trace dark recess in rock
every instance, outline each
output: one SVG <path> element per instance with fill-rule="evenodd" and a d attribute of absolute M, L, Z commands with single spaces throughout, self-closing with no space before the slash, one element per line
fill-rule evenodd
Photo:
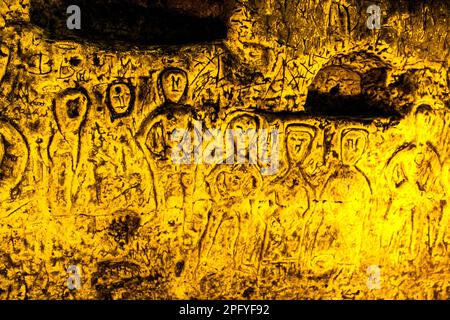
<path fill-rule="evenodd" d="M 159 1 L 145 0 L 57 0 L 50 1 L 37 0 L 31 0 L 30 7 L 30 17 L 31 23 L 40 27 L 47 31 L 50 38 L 56 40 L 73 40 L 93 42 L 108 47 L 125 46 L 179 45 L 209 42 L 225 39 L 227 35 L 226 21 L 229 6 L 219 0 L 188 0 L 184 1 L 174 0 Z M 78 5 L 81 10 L 81 30 L 68 30 L 67 25 L 67 8 L 71 5 Z"/>

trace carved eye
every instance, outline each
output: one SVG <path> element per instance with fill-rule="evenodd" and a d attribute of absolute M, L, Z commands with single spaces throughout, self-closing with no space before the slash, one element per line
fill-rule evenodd
<path fill-rule="evenodd" d="M 167 0 L 163 1 L 143 0 L 75 0 L 71 1 L 63 0 L 30 0 L 30 19 L 32 23 L 47 30 L 51 37 L 59 40 L 66 39 L 82 39 L 101 43 L 111 47 L 117 44 L 144 45 L 178 45 L 212 41 L 226 38 L 227 33 L 226 22 L 228 18 L 227 7 L 222 0 Z M 67 8 L 71 5 L 76 5 L 81 9 L 81 28 L 72 30 L 67 29 L 67 19 L 71 15 L 67 13 Z"/>

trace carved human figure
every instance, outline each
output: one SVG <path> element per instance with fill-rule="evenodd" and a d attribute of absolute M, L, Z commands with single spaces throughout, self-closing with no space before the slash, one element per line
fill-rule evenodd
<path fill-rule="evenodd" d="M 301 217 L 309 207 L 309 203 L 313 191 L 308 181 L 308 177 L 304 170 L 306 166 L 305 161 L 311 150 L 312 144 L 316 134 L 316 129 L 308 125 L 295 125 L 289 125 L 286 129 L 286 152 L 288 163 L 288 170 L 278 179 L 274 181 L 279 187 L 276 193 L 276 202 L 280 207 L 291 210 L 296 210 Z"/>
<path fill-rule="evenodd" d="M 206 191 L 201 189 L 197 181 L 202 179 L 201 175 L 202 173 L 189 167 L 181 173 L 180 177 L 182 189 L 184 214 L 183 227 L 184 247 L 188 250 L 197 250 L 198 248 L 199 242 L 205 231 L 208 220 L 208 215 L 211 205 L 211 200 Z"/>
<path fill-rule="evenodd" d="M 218 165 L 213 169 L 211 173 L 207 178 L 214 203 L 209 214 L 208 222 L 204 238 L 200 245 L 200 266 L 204 268 L 220 271 L 230 268 L 234 270 L 239 269 L 242 265 L 245 245 L 250 245 L 246 237 L 249 231 L 247 226 L 253 222 L 250 201 L 253 195 L 255 195 L 261 186 L 261 178 L 260 173 L 256 166 L 242 165 Z"/>
<path fill-rule="evenodd" d="M 252 200 L 251 205 L 251 211 L 243 213 L 246 215 L 241 220 L 241 232 L 240 237 L 241 241 L 238 241 L 237 249 L 239 253 L 239 269 L 252 276 L 258 276 L 260 267 L 262 261 L 261 259 L 263 251 L 267 217 L 271 215 L 275 207 L 270 200 L 264 199 L 259 195 Z"/>
<path fill-rule="evenodd" d="M 301 245 L 303 238 L 305 215 L 309 209 L 314 195 L 314 191 L 308 180 L 308 177 L 305 171 L 305 160 L 310 153 L 313 141 L 316 135 L 316 129 L 310 125 L 302 124 L 292 124 L 286 127 L 286 136 L 285 145 L 288 167 L 286 171 L 270 185 L 270 189 L 274 194 L 274 198 L 277 208 L 267 221 L 268 233 L 264 247 L 264 257 L 266 261 L 287 264 L 297 264 L 299 257 Z"/>
<path fill-rule="evenodd" d="M 50 192 L 55 199 L 51 203 L 64 206 L 64 209 L 55 209 L 56 214 L 63 214 L 70 209 L 72 205 L 73 185 L 80 159 L 81 151 L 82 146 L 80 142 L 82 131 L 90 104 L 90 100 L 86 89 L 81 88 L 70 88 L 59 93 L 53 101 L 53 112 L 56 122 L 57 129 L 50 143 L 48 152 L 53 165 L 51 172 L 50 179 L 51 187 Z"/>
<path fill-rule="evenodd" d="M 227 163 L 231 160 L 234 163 L 244 164 L 234 166 L 235 170 L 234 175 L 225 174 L 226 181 L 235 196 L 235 200 L 228 205 L 236 209 L 238 216 L 238 235 L 235 244 L 235 251 L 234 260 L 236 272 L 242 272 L 256 277 L 264 240 L 265 220 L 264 214 L 257 209 L 259 204 L 257 200 L 263 179 L 261 172 L 262 165 L 260 155 L 259 145 L 260 139 L 266 138 L 259 134 L 261 129 L 265 129 L 267 126 L 264 117 L 252 115 L 247 113 L 238 112 L 231 115 L 227 120 L 225 126 L 226 130 L 232 130 L 233 134 L 234 153 L 228 156 Z M 233 187 L 239 187 L 244 188 L 234 190 Z M 227 193 L 226 189 L 222 189 L 223 194 Z M 239 177 L 235 175 L 242 175 Z"/>
<path fill-rule="evenodd" d="M 16 188 L 24 179 L 24 172 L 27 167 L 29 158 L 29 149 L 27 141 L 15 124 L 8 119 L 4 118 L 0 118 L 0 206 L 8 201 L 6 201 L 19 195 Z M 0 219 L 3 215 L 0 213 Z"/>
<path fill-rule="evenodd" d="M 53 100 L 53 112 L 55 117 L 58 130 L 63 143 L 65 142 L 70 148 L 72 156 L 72 170 L 75 171 L 80 155 L 80 135 L 90 104 L 90 100 L 87 91 L 83 88 L 71 88 L 63 91 Z"/>
<path fill-rule="evenodd" d="M 450 195 L 450 129 L 449 125 L 450 121 L 450 113 L 448 109 L 444 109 L 442 113 L 442 130 L 439 135 L 440 140 L 437 146 L 440 146 L 441 153 L 442 166 L 441 181 L 445 198 L 447 204 L 443 208 L 442 216 L 438 224 L 437 236 L 433 246 L 433 257 L 436 259 L 445 259 L 447 250 L 450 246 L 450 208 L 448 204 Z M 447 74 L 450 81 L 450 69 Z M 446 137 L 443 140 L 442 137 Z"/>
<path fill-rule="evenodd" d="M 431 251 L 437 236 L 442 209 L 440 205 L 441 196 L 429 197 L 428 194 L 444 195 L 440 178 L 441 168 L 440 155 L 430 140 L 430 135 L 436 115 L 429 105 L 419 105 L 414 112 L 414 122 L 416 133 L 414 140 L 399 147 L 389 159 L 385 168 L 385 175 L 390 191 L 390 199 L 392 203 L 385 217 L 385 223 L 390 228 L 384 228 L 382 235 L 382 245 L 388 253 L 387 258 L 391 258 L 389 262 L 396 264 L 412 260 Z"/>
<path fill-rule="evenodd" d="M 187 96 L 188 86 L 188 77 L 185 71 L 178 68 L 169 68 L 161 72 L 158 79 L 158 84 L 165 101 L 162 106 L 157 108 L 147 116 L 137 134 L 136 138 L 146 158 L 151 174 L 157 182 L 153 184 L 156 203 L 158 208 L 162 208 L 168 206 L 166 192 L 163 190 L 165 185 L 180 184 L 179 175 L 175 173 L 176 170 L 170 158 L 172 149 L 175 145 L 171 138 L 175 130 L 179 129 L 188 130 L 193 127 L 192 121 L 197 118 L 196 111 L 190 106 L 183 103 Z M 181 186 L 174 189 L 175 190 L 181 190 Z"/>
<path fill-rule="evenodd" d="M 99 205 L 107 207 L 114 203 L 126 202 L 130 206 L 136 205 L 141 206 L 145 203 L 148 211 L 154 210 L 153 198 L 145 196 L 154 189 L 148 186 L 152 180 L 148 171 L 142 171 L 141 168 L 146 165 L 146 160 L 134 137 L 134 118 L 129 116 L 133 110 L 135 102 L 135 89 L 131 84 L 122 79 L 111 83 L 104 93 L 106 105 L 112 122 L 94 120 L 89 123 L 91 127 L 87 131 L 91 133 L 91 138 L 86 140 L 90 142 L 91 153 L 84 165 L 83 172 L 92 171 L 92 175 L 84 174 L 83 180 L 91 178 L 90 183 L 94 183 L 96 196 L 93 201 Z M 82 190 L 81 182 L 77 187 L 78 191 Z M 95 181 L 91 182 L 93 176 Z"/>
<path fill-rule="evenodd" d="M 321 193 L 321 207 L 318 211 L 319 215 L 313 216 L 310 225 L 315 235 L 314 240 L 309 247 L 312 251 L 311 260 L 314 268 L 321 269 L 347 267 L 352 268 L 358 264 L 360 252 L 364 219 L 367 212 L 367 208 L 372 192 L 370 183 L 366 175 L 356 166 L 368 146 L 368 133 L 365 129 L 357 128 L 342 129 L 340 137 L 340 163 L 329 176 Z"/>

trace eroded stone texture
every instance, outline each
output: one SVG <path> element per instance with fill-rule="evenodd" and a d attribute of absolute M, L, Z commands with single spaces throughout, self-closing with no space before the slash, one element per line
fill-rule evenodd
<path fill-rule="evenodd" d="M 101 21 L 110 31 L 108 38 L 73 34 L 65 40 L 61 30 L 41 29 L 30 16 L 40 13 L 32 4 L 61 5 L 62 1 L 30 1 L 7 0 L 0 3 L 0 238 L 0 297 L 4 299 L 42 298 L 59 299 L 165 299 L 169 298 L 317 299 L 322 298 L 369 299 L 449 299 L 449 192 L 450 188 L 449 35 L 449 8 L 445 1 L 378 1 L 382 11 L 382 29 L 370 30 L 366 27 L 368 1 L 206 1 L 204 11 L 194 5 L 199 1 L 167 1 L 169 10 L 196 18 L 196 23 L 224 22 L 226 37 L 184 37 L 174 31 L 171 46 L 156 37 L 126 39 L 113 21 Z M 171 153 L 178 144 L 170 138 L 175 129 L 187 129 L 194 136 L 200 122 L 202 132 L 216 128 L 225 134 L 227 129 L 279 130 L 279 168 L 274 175 L 262 174 L 267 164 L 259 160 L 239 164 L 210 164 L 192 159 L 192 164 L 174 164 Z M 70 265 L 81 272 L 80 288 L 71 290 L 67 284 Z M 139 0 L 129 4 L 151 10 L 155 4 Z M 205 138 L 201 145 L 205 150 L 211 142 Z M 162 30 L 171 26 L 167 20 Z"/>

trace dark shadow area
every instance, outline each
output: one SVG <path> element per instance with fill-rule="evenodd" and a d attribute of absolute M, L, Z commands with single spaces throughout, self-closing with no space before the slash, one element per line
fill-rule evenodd
<path fill-rule="evenodd" d="M 321 69 L 309 89 L 305 109 L 308 114 L 320 116 L 363 118 L 376 118 L 385 117 L 396 118 L 401 116 L 397 109 L 389 104 L 386 94 L 387 90 L 385 86 L 386 76 L 386 68 L 379 68 L 370 70 L 363 74 L 360 74 L 354 70 L 339 66 L 332 66 Z"/>
<path fill-rule="evenodd" d="M 347 96 L 331 93 L 320 93 L 316 91 L 310 91 L 308 94 L 306 106 L 306 113 L 317 116 L 326 117 L 337 117 L 360 118 L 368 119 L 373 118 L 398 118 L 402 115 L 388 105 L 371 102 L 371 97 L 363 94 L 354 96 Z"/>
<path fill-rule="evenodd" d="M 346 55 L 339 55 L 330 60 L 331 61 L 318 72 L 308 90 L 308 94 L 305 109 L 306 114 L 324 117 L 339 117 L 373 119 L 378 118 L 400 118 L 407 110 L 393 104 L 389 89 L 387 86 L 387 76 L 390 69 L 388 65 L 372 54 L 362 51 L 353 53 Z"/>
<path fill-rule="evenodd" d="M 40 27 L 47 31 L 50 39 L 59 40 L 71 40 L 95 42 L 105 46 L 130 45 L 142 46 L 153 45 L 180 45 L 209 42 L 226 38 L 227 32 L 226 26 L 228 7 L 225 1 L 215 0 L 124 0 L 30 0 L 30 17 L 31 23 Z M 67 13 L 67 8 L 71 5 L 78 5 L 81 10 L 81 30 L 68 30 L 67 25 L 67 19 L 71 15 Z"/>
<path fill-rule="evenodd" d="M 437 14 L 448 14 L 450 10 L 450 5 L 448 0 L 390 0 L 386 3 L 388 4 L 387 11 L 390 12 L 411 13 L 414 14 L 418 13 L 422 11 L 426 8 L 429 10 L 431 10 Z"/>

